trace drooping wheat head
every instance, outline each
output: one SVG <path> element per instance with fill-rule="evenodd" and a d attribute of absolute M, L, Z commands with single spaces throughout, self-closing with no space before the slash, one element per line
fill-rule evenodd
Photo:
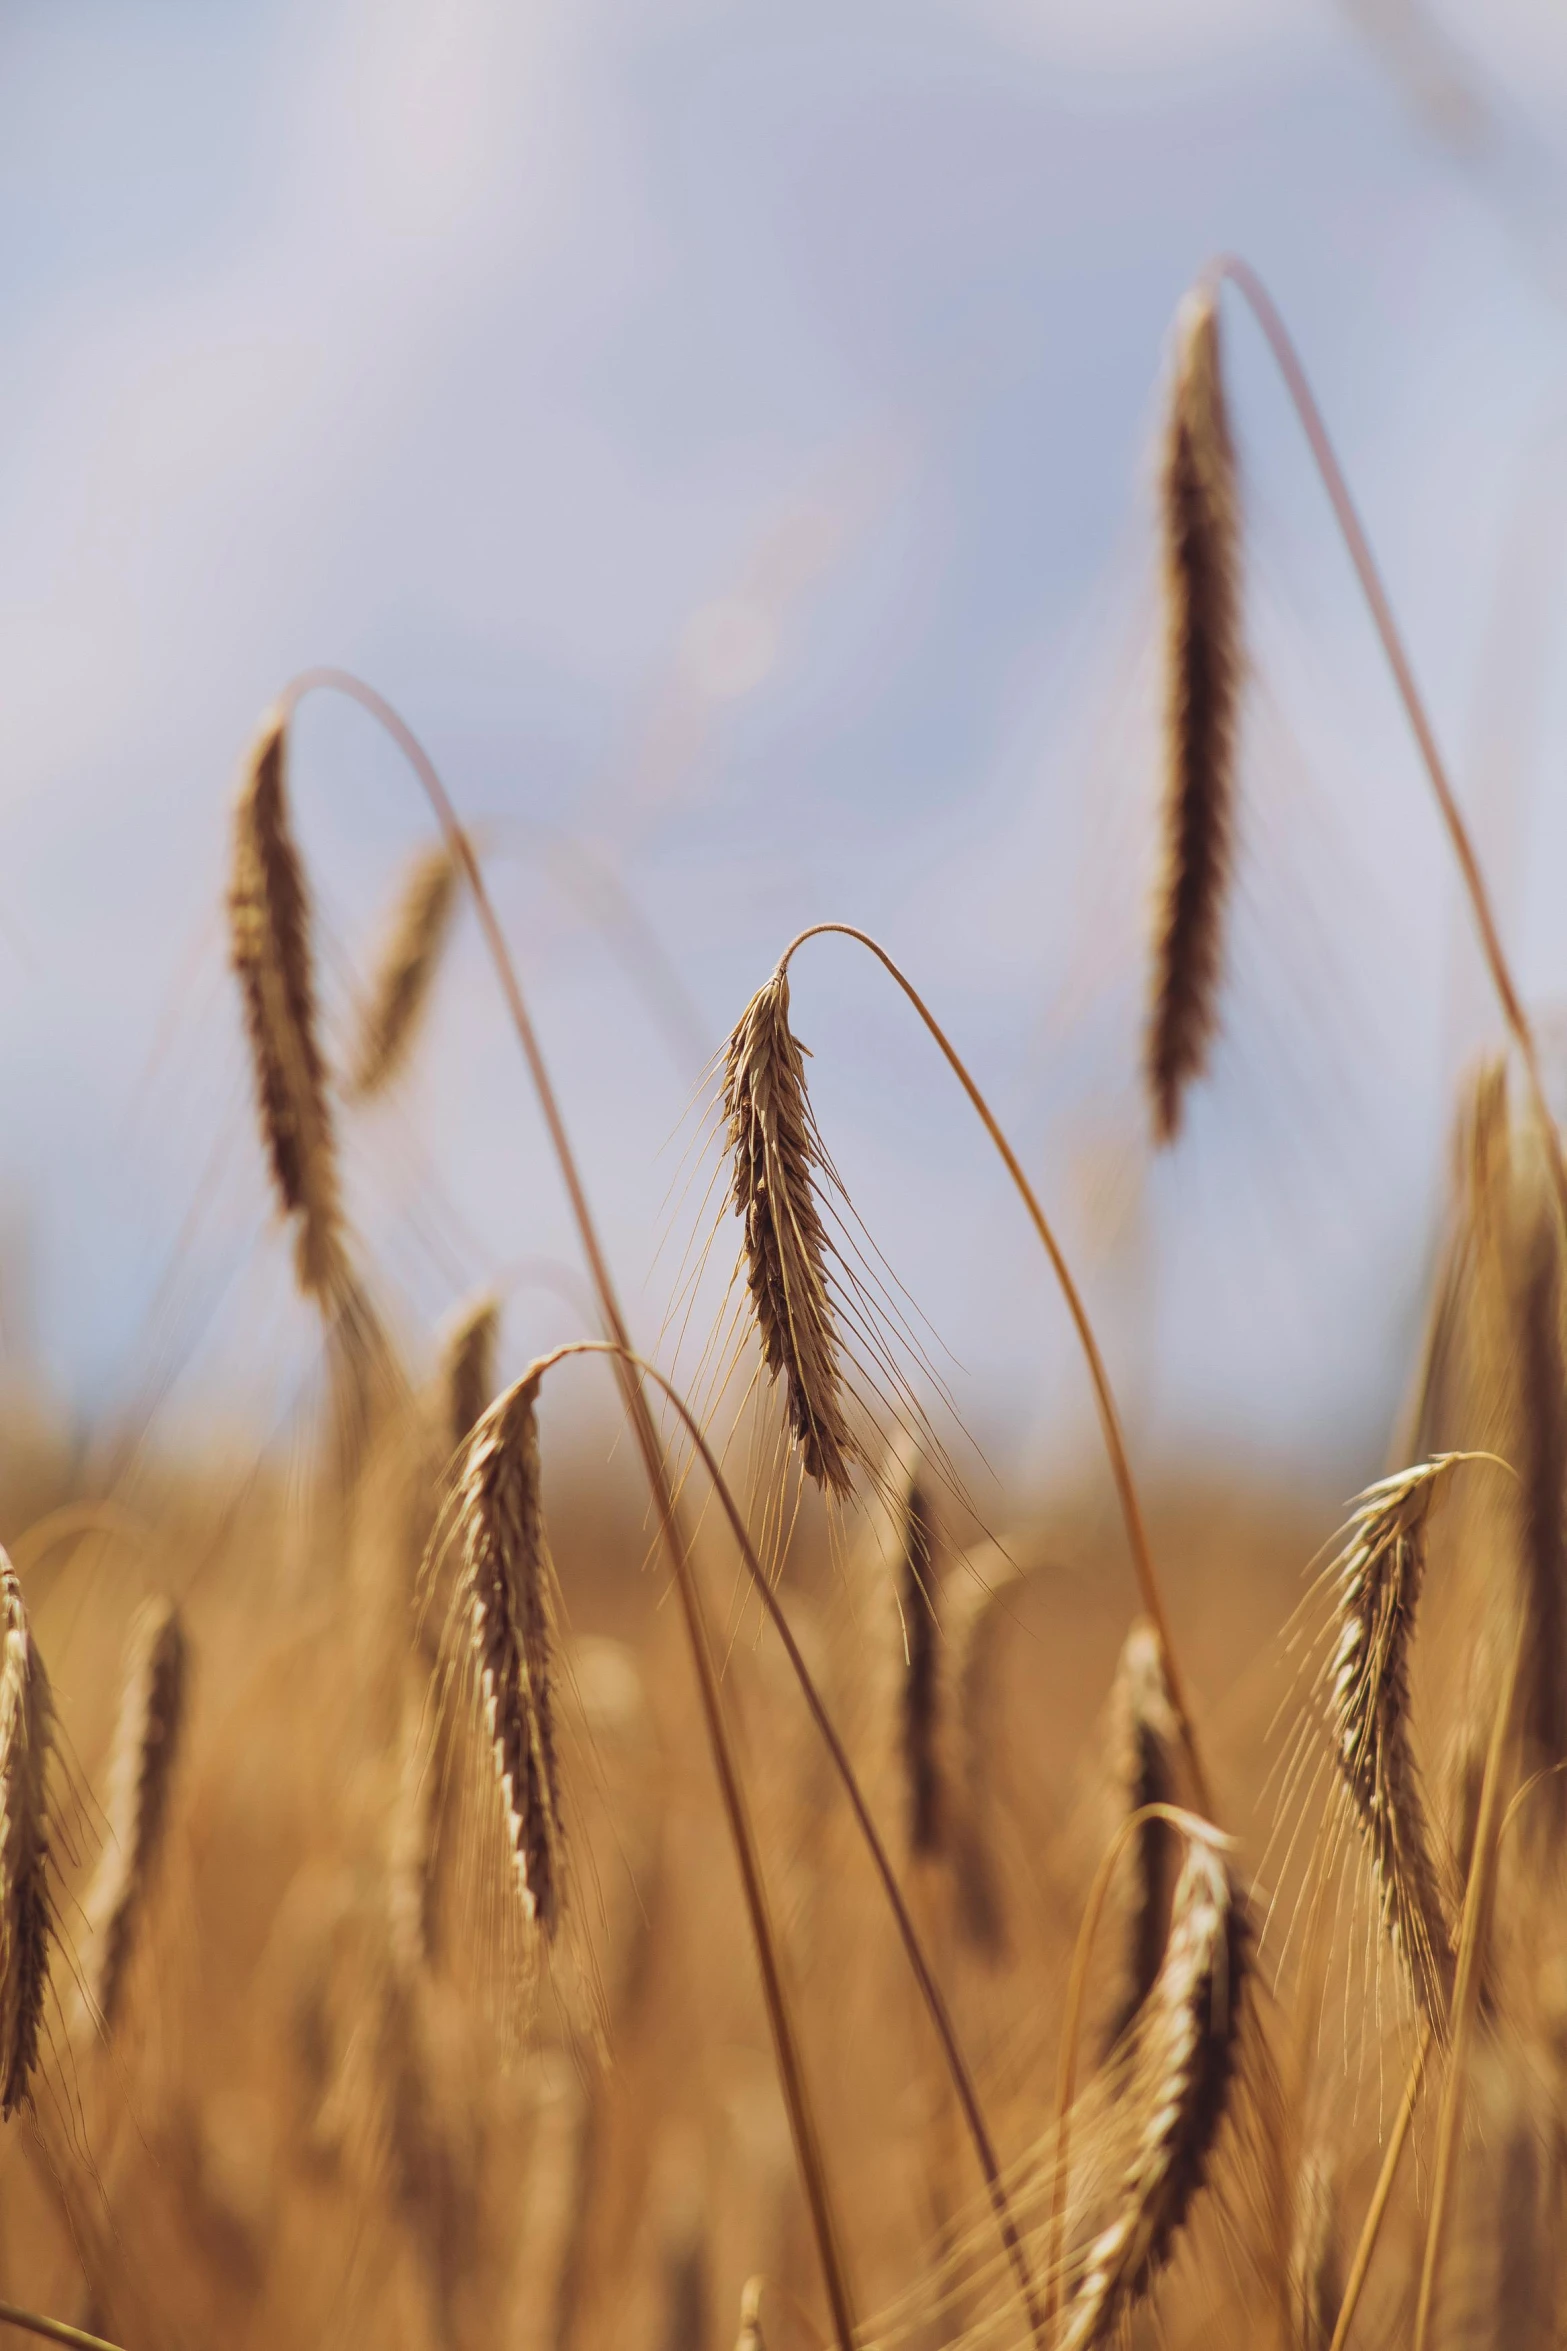
<path fill-rule="evenodd" d="M 106 1841 L 84 1907 L 90 1938 L 89 1972 L 84 1987 L 85 2013 L 105 2040 L 113 2034 L 120 2012 L 130 1961 L 159 1866 L 185 1720 L 188 1676 L 188 1646 L 179 1610 L 172 1600 L 155 1594 L 138 1608 L 129 1636 L 119 1715 L 109 1770 Z"/>
<path fill-rule="evenodd" d="M 1295 2185 L 1295 2209 L 1289 2285 L 1299 2351 L 1329 2351 L 1343 2296 L 1344 2272 L 1337 2189 L 1333 2166 L 1324 2154 L 1312 2154 L 1301 2164 Z"/>
<path fill-rule="evenodd" d="M 53 1719 L 49 1680 L 34 1640 L 20 1585 L 7 1555 L 0 1550 L 0 1823 L 0 2116 L 8 2117 L 26 2097 L 35 2065 L 50 1964 L 54 1917 L 48 1883 L 49 1839 L 47 1778 Z"/>
<path fill-rule="evenodd" d="M 336 1151 L 317 1026 L 309 896 L 290 821 L 285 778 L 287 736 L 284 718 L 274 713 L 264 722 L 251 753 L 236 804 L 229 902 L 231 960 L 241 988 L 262 1135 L 283 1212 L 295 1223 L 296 1276 L 304 1293 L 325 1302 L 341 1281 L 343 1261 Z"/>
<path fill-rule="evenodd" d="M 1235 460 L 1224 399 L 1216 291 L 1208 289 L 1190 295 L 1179 320 L 1174 377 L 1159 474 L 1166 646 L 1162 863 L 1155 923 L 1153 995 L 1145 1049 L 1145 1069 L 1157 1140 L 1168 1144 L 1179 1131 L 1186 1090 L 1205 1067 L 1216 1027 L 1225 904 L 1232 860 L 1238 691 L 1241 671 L 1240 516 Z"/>
<path fill-rule="evenodd" d="M 821 1186 L 832 1179 L 805 1085 L 803 1049 L 790 1029 L 788 976 L 780 969 L 753 996 L 727 1042 L 723 1066 L 722 1106 L 731 1165 L 731 1199 L 742 1226 L 746 1278 L 765 1367 L 774 1381 L 782 1380 L 788 1425 L 811 1477 L 835 1496 L 848 1495 L 859 1451 L 846 1415 L 841 1341 L 834 1307 L 833 1250 L 821 1212 Z"/>
<path fill-rule="evenodd" d="M 1173 1804 L 1179 1800 L 1179 1729 L 1165 1679 L 1157 1633 L 1147 1620 L 1135 1622 L 1123 1647 L 1112 1704 L 1115 1776 L 1124 1818 L 1156 1804 Z M 1150 1818 L 1136 1830 L 1131 1857 L 1131 1891 L 1125 1929 L 1125 1984 L 1107 2036 L 1112 2045 L 1121 2038 L 1141 2009 L 1157 1978 L 1166 1942 L 1180 1837 L 1168 1822 Z"/>
<path fill-rule="evenodd" d="M 940 1658 L 932 1508 L 924 1482 L 917 1472 L 908 1482 L 902 1508 L 902 1550 L 899 1599 L 905 1645 L 901 1716 L 901 1735 L 909 1851 L 927 1857 L 939 1848 L 943 1833 L 939 1730 Z"/>
<path fill-rule="evenodd" d="M 458 1606 L 466 1626 L 503 1812 L 508 1848 L 523 1919 L 551 1939 L 560 1923 L 564 1895 L 562 1826 L 554 1718 L 554 1580 L 542 1511 L 536 1376 L 524 1375 L 483 1413 L 467 1442 L 456 1486 L 453 1527 L 459 1562 Z"/>
<path fill-rule="evenodd" d="M 1327 1573 L 1334 1603 L 1334 1640 L 1319 1683 L 1340 1791 L 1366 1849 L 1376 1886 L 1383 1924 L 1405 1967 L 1418 2008 L 1441 2032 L 1449 2007 L 1454 1967 L 1454 1921 L 1428 1824 L 1411 1732 L 1411 1657 L 1425 1567 L 1428 1513 L 1443 1474 L 1455 1458 L 1436 1457 L 1380 1481 L 1363 1494 L 1349 1523 L 1345 1545 Z"/>
<path fill-rule="evenodd" d="M 1231 2102 L 1250 1965 L 1250 1937 L 1242 1899 L 1223 1856 L 1206 1839 L 1190 1839 L 1174 1897 L 1168 1943 L 1138 2029 L 1135 2053 L 1123 2096 L 1136 2120 L 1130 2154 L 1114 2194 L 1110 2216 L 1083 2255 L 1081 2280 L 1065 2315 L 1061 2351 L 1082 2351 L 1115 2340 L 1124 2318 L 1144 2299 L 1167 2260 L 1210 2171 L 1216 2142 Z"/>
<path fill-rule="evenodd" d="M 464 1443 L 494 1395 L 496 1354 L 499 1328 L 499 1303 L 493 1293 L 485 1292 L 460 1309 L 443 1337 L 438 1379 L 446 1443 L 453 1448 Z"/>
<path fill-rule="evenodd" d="M 351 1065 L 347 1091 L 356 1099 L 370 1098 L 383 1091 L 406 1064 L 429 1001 L 459 901 L 459 874 L 443 842 L 418 854 L 409 866 L 380 950 Z"/>

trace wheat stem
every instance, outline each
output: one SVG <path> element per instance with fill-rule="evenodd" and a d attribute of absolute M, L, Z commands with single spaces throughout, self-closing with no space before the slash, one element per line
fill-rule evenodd
<path fill-rule="evenodd" d="M 1329 2351 L 1344 2351 L 1411 2126 L 1434 2033 L 1430 2019 L 1421 2020 L 1415 2054 L 1396 2121 L 1347 2278 Z"/>
<path fill-rule="evenodd" d="M 1447 831 L 1473 913 L 1485 961 L 1509 1031 L 1520 1054 L 1563 1214 L 1567 1216 L 1567 1162 L 1561 1134 L 1548 1108 L 1534 1033 L 1503 950 L 1489 894 L 1375 560 L 1302 363 L 1275 304 L 1256 272 L 1239 256 L 1223 255 L 1203 274 L 1209 283 L 1226 280 L 1241 294 L 1268 344 L 1301 425 L 1372 618 Z"/>
<path fill-rule="evenodd" d="M 290 715 L 308 692 L 330 689 L 355 702 L 378 722 L 403 753 L 425 793 L 450 853 L 464 877 L 554 1151 L 604 1323 L 624 1357 L 619 1384 L 649 1485 L 663 1545 L 671 1563 L 698 1685 L 699 1700 L 756 1952 L 783 2096 L 840 2351 L 851 2351 L 855 2334 L 853 2300 L 794 2023 L 784 1988 L 751 1816 L 723 1709 L 719 1679 L 688 1548 L 678 1520 L 674 1493 L 643 1386 L 633 1369 L 628 1332 L 548 1069 L 473 845 L 428 754 L 394 708 L 365 682 L 343 669 L 321 668 L 296 676 L 280 698 L 280 709 Z"/>
<path fill-rule="evenodd" d="M 866 932 L 846 923 L 822 922 L 804 929 L 787 947 L 777 968 L 783 973 L 797 949 L 814 936 L 841 935 L 859 943 L 879 960 L 915 1009 L 964 1090 L 1011 1177 L 1050 1262 L 1085 1356 L 1143 1606 L 1155 1629 L 1168 1690 L 1199 1803 L 1205 1814 L 1213 1815 L 1211 1792 L 1196 1740 L 1117 1407 L 1107 1371 L 1087 1310 L 1057 1239 L 1015 1153 L 968 1068 L 924 1000 L 885 949 Z"/>
<path fill-rule="evenodd" d="M 32 2312 L 7 2302 L 0 2301 L 0 2321 L 48 2339 L 79 2347 L 79 2351 L 118 2351 L 118 2347 L 95 2335 L 48 2316 Z"/>

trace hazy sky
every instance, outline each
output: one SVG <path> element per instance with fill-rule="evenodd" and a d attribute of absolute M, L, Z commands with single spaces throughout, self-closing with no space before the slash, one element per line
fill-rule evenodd
<path fill-rule="evenodd" d="M 311 0 L 310 6 L 9 0 L 0 15 L 0 937 L 6 1331 L 83 1410 L 270 1409 L 310 1353 L 255 1153 L 219 916 L 229 786 L 258 712 L 296 668 L 342 661 L 397 701 L 493 844 L 497 887 L 640 1328 L 654 1337 L 680 1263 L 695 1071 L 797 926 L 829 914 L 867 923 L 902 957 L 970 1052 L 1080 1259 L 1143 1440 L 1372 1459 L 1411 1334 L 1454 1070 L 1490 1025 L 1422 784 L 1298 439 L 1243 317 L 1228 338 L 1250 503 L 1252 647 L 1243 870 L 1225 1051 L 1177 1157 L 1150 1168 L 1135 1084 L 1158 671 L 1147 488 L 1166 332 L 1183 287 L 1216 248 L 1244 250 L 1283 304 L 1338 438 L 1488 853 L 1528 991 L 1546 1004 L 1567 990 L 1563 523 L 1567 523 L 1567 26 L 1549 0 L 1417 18 L 1394 0 L 789 0 Z M 1028 1235 L 940 1069 L 870 966 L 831 943 L 801 957 L 795 996 L 824 1126 L 867 1225 L 954 1354 L 953 1390 L 1008 1463 L 1069 1454 L 1086 1425 L 1082 1383 Z M 556 1183 L 473 941 L 463 938 L 412 1082 L 346 1143 L 357 1218 L 414 1332 L 476 1279 L 517 1267 L 511 1357 L 581 1319 L 536 1274 L 573 1251 Z M 357 713 L 315 704 L 301 718 L 294 781 L 339 991 L 424 820 L 407 777 Z"/>

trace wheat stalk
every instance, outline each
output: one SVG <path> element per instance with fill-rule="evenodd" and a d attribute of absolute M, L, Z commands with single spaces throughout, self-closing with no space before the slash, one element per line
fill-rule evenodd
<path fill-rule="evenodd" d="M 405 1065 L 424 1015 L 457 909 L 461 875 L 444 841 L 418 854 L 410 863 L 384 937 L 360 1027 L 348 1082 L 350 1096 L 363 1100 L 382 1092 Z"/>
<path fill-rule="evenodd" d="M 48 1676 L 32 1635 L 27 1608 L 10 1559 L 0 1550 L 0 1806 L 0 2116 L 8 2117 L 25 2098 L 37 2059 L 40 2028 L 49 1971 L 54 1920 L 47 1878 L 49 1851 L 47 1773 L 54 1718 Z"/>
<path fill-rule="evenodd" d="M 84 1907 L 93 1953 L 82 2006 L 106 2040 L 115 2029 L 137 1931 L 149 1899 L 165 1836 L 171 1787 L 183 1735 L 188 1683 L 188 1646 L 178 1608 L 172 1600 L 153 1595 L 137 1610 L 129 1637 L 119 1716 L 109 1771 L 106 1840 Z"/>
<path fill-rule="evenodd" d="M 343 1257 L 336 1152 L 317 1029 L 309 896 L 289 816 L 285 777 L 287 734 L 284 717 L 273 712 L 263 724 L 250 754 L 236 805 L 229 900 L 230 953 L 241 989 L 262 1136 L 283 1212 L 296 1223 L 295 1263 L 301 1289 L 324 1302 L 342 1281 Z"/>
<path fill-rule="evenodd" d="M 1192 1837 L 1177 1885 L 1165 1955 L 1148 2001 L 1124 2097 L 1139 2121 L 1111 2217 L 1085 2251 L 1081 2282 L 1066 2313 L 1060 2351 L 1087 2351 L 1112 2339 L 1124 2316 L 1145 2297 L 1167 2259 L 1209 2172 L 1215 2141 L 1230 2104 L 1249 1961 L 1249 1937 L 1242 1904 L 1223 1856 L 1204 1838 Z"/>
<path fill-rule="evenodd" d="M 1160 474 L 1166 652 L 1162 869 L 1155 929 L 1153 1001 L 1145 1047 L 1145 1067 L 1157 1138 L 1166 1144 L 1178 1133 L 1186 1089 L 1205 1067 L 1217 1023 L 1224 906 L 1232 859 L 1236 717 L 1240 670 L 1240 531 L 1236 471 L 1222 383 L 1217 299 L 1211 288 L 1189 295 L 1178 324 L 1176 364 Z"/>

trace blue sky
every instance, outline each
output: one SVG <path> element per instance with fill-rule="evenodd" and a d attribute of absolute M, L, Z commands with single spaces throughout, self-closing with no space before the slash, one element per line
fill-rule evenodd
<path fill-rule="evenodd" d="M 1567 33 L 1544 0 L 1419 19 L 1398 1 L 1084 0 L 615 0 L 315 0 L 313 5 L 11 4 L 0 18 L 0 959 L 1 1313 L 10 1350 L 87 1413 L 265 1416 L 311 1358 L 254 1152 L 219 917 L 228 788 L 259 709 L 296 668 L 342 661 L 396 700 L 495 845 L 497 887 L 641 1330 L 656 1334 L 677 1263 L 693 1066 L 803 922 L 843 915 L 886 938 L 968 1048 L 1079 1257 L 1144 1444 L 1361 1465 L 1376 1456 L 1409 1344 L 1455 1073 L 1491 1022 L 1415 763 L 1290 418 L 1243 319 L 1229 337 L 1252 532 L 1244 842 L 1225 1047 L 1177 1157 L 1150 1165 L 1135 1084 L 1158 678 L 1147 481 L 1166 331 L 1183 288 L 1214 249 L 1244 250 L 1283 304 L 1340 443 L 1496 879 L 1527 991 L 1547 1009 L 1565 990 L 1561 523 L 1567 498 L 1567 326 L 1558 163 L 1567 128 Z M 865 1221 L 952 1351 L 963 1413 L 1015 1470 L 1072 1458 L 1088 1406 L 1029 1238 L 934 1062 L 870 968 L 830 946 L 800 964 L 795 998 L 825 1128 Z M 413 1334 L 472 1282 L 510 1267 L 515 1358 L 577 1319 L 538 1269 L 573 1253 L 559 1193 L 472 940 L 461 941 L 408 1088 L 346 1137 L 355 1214 Z M 294 780 L 339 991 L 422 816 L 396 761 L 353 712 L 316 705 L 301 719 Z M 593 913 L 620 893 L 661 944 L 660 1012 L 627 983 L 628 938 Z"/>

